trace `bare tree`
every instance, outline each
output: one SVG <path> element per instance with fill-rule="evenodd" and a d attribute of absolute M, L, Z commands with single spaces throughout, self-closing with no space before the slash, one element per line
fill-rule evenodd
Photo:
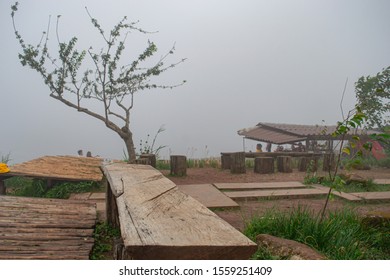
<path fill-rule="evenodd" d="M 121 59 L 124 52 L 126 40 L 130 32 L 135 31 L 143 33 L 148 33 L 137 26 L 137 22 L 128 23 L 125 16 L 108 34 L 104 31 L 98 21 L 86 10 L 91 22 L 105 42 L 105 47 L 97 52 L 91 47 L 87 50 L 80 51 L 76 49 L 77 37 L 73 37 L 67 42 L 61 41 L 58 30 L 60 16 L 57 16 L 56 27 L 56 34 L 58 45 L 58 54 L 55 56 L 49 53 L 48 45 L 50 25 L 50 17 L 46 33 L 43 33 L 39 43 L 35 46 L 25 42 L 16 27 L 15 20 L 15 14 L 18 10 L 18 1 L 11 8 L 11 16 L 16 37 L 23 51 L 18 55 L 22 66 L 28 66 L 39 73 L 50 90 L 50 96 L 66 105 L 97 119 L 105 123 L 106 127 L 117 133 L 124 142 L 128 153 L 129 161 L 134 161 L 136 157 L 133 136 L 130 127 L 131 118 L 130 113 L 134 105 L 134 95 L 141 91 L 151 89 L 170 89 L 182 85 L 187 81 L 174 85 L 162 85 L 153 83 L 151 79 L 155 77 L 185 61 L 182 59 L 172 64 L 165 65 L 167 57 L 174 53 L 175 45 L 150 67 L 144 67 L 145 62 L 156 54 L 157 48 L 155 44 L 149 41 L 145 50 L 131 63 L 120 64 Z M 94 111 L 87 106 L 86 98 L 97 100 L 102 107 L 101 112 Z M 85 64 L 86 57 L 92 61 L 93 69 L 80 70 Z"/>

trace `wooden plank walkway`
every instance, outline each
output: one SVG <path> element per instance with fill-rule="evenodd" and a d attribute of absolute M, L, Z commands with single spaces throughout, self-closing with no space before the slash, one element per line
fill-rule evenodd
<path fill-rule="evenodd" d="M 237 203 L 228 197 L 223 193 L 210 184 L 194 184 L 192 185 L 178 185 L 179 190 L 190 196 L 194 198 L 204 205 L 209 208 L 236 208 L 240 206 Z"/>
<path fill-rule="evenodd" d="M 390 179 L 374 179 L 374 181 L 372 181 L 376 184 L 379 184 L 390 185 Z"/>
<path fill-rule="evenodd" d="M 221 190 L 245 190 L 264 189 L 280 189 L 301 188 L 306 188 L 306 186 L 300 182 L 291 181 L 289 182 L 274 182 L 252 183 L 214 183 L 214 186 Z"/>
<path fill-rule="evenodd" d="M 96 221 L 96 209 L 94 204 L 79 201 L 52 199 L 32 198 L 5 196 L 0 196 L 0 259 L 53 259 L 57 260 L 64 259 L 74 260 L 79 259 L 88 259 L 89 255 L 94 243 L 93 231 Z"/>
<path fill-rule="evenodd" d="M 361 198 L 364 200 L 375 201 L 390 200 L 390 191 L 385 191 L 387 192 L 368 192 L 354 193 L 350 193 L 353 195 Z"/>
<path fill-rule="evenodd" d="M 114 225 L 119 225 L 123 242 L 123 246 L 120 251 L 119 257 L 125 259 L 248 259 L 257 249 L 257 245 L 211 211 L 193 198 L 180 191 L 176 185 L 151 166 L 120 163 L 106 164 L 102 168 L 109 184 L 107 197 L 108 215 L 108 221 Z"/>
<path fill-rule="evenodd" d="M 352 193 L 339 192 L 339 191 L 332 190 L 332 194 L 341 198 L 345 199 L 349 201 L 357 202 L 362 200 L 362 199 Z M 315 185 L 312 186 L 317 189 L 326 191 L 328 194 L 329 190 L 329 187 L 324 186 L 315 184 Z"/>
<path fill-rule="evenodd" d="M 235 191 L 225 192 L 226 195 L 231 198 L 236 200 L 245 199 L 271 198 L 291 198 L 306 197 L 321 196 L 327 194 L 327 191 L 313 188 L 308 188 L 304 189 L 295 189 L 273 190 L 264 190 L 242 191 Z"/>

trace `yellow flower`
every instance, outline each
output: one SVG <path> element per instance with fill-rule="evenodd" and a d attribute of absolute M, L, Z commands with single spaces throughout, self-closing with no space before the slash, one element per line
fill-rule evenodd
<path fill-rule="evenodd" d="M 0 163 L 0 173 L 6 173 L 10 171 L 10 170 L 6 164 L 4 163 Z"/>

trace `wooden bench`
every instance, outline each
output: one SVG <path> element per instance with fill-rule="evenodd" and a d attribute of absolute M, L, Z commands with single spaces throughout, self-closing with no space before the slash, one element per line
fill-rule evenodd
<path fill-rule="evenodd" d="M 109 223 L 120 228 L 122 242 L 116 248 L 118 259 L 248 259 L 257 249 L 257 245 L 211 211 L 194 199 L 180 191 L 176 185 L 151 166 L 143 165 L 135 165 L 122 163 L 103 164 L 102 169 L 108 182 L 107 193 L 107 218 Z"/>

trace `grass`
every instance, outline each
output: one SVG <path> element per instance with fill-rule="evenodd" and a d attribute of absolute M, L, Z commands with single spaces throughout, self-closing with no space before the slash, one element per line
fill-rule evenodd
<path fill-rule="evenodd" d="M 65 199 L 69 198 L 70 194 L 72 193 L 93 192 L 98 191 L 102 188 L 99 183 L 87 181 L 83 182 L 63 182 L 55 184 L 52 188 L 48 188 L 46 180 L 33 179 L 29 179 L 21 177 L 14 177 L 6 180 L 6 185 L 7 189 L 10 189 L 11 194 L 17 196 L 32 197 L 55 198 Z"/>
<path fill-rule="evenodd" d="M 220 160 L 219 158 L 215 158 L 209 157 L 211 158 L 197 159 L 187 159 L 187 168 L 209 168 L 207 167 L 214 168 L 219 168 L 221 165 Z M 170 170 L 170 160 L 157 160 L 156 164 L 156 168 L 159 170 Z"/>
<path fill-rule="evenodd" d="M 294 209 L 289 213 L 282 212 L 275 210 L 269 210 L 261 217 L 255 217 L 248 223 L 244 232 L 248 237 L 254 240 L 258 234 L 265 233 L 280 237 L 297 241 L 305 244 L 315 249 L 325 255 L 328 259 L 343 260 L 376 259 L 390 259 L 390 221 L 384 222 L 378 227 L 369 227 L 363 224 L 361 219 L 356 213 L 349 209 L 336 212 L 332 212 L 320 223 L 317 214 L 305 208 L 298 207 Z M 268 259 L 275 257 L 265 250 L 261 250 L 252 257 L 258 259 L 264 258 Z"/>
<path fill-rule="evenodd" d="M 120 236 L 120 232 L 119 229 L 114 228 L 110 226 L 106 223 L 97 223 L 94 232 L 94 240 L 95 240 L 93 248 L 90 255 L 90 259 L 95 260 L 99 260 L 112 259 L 113 248 L 113 244 L 114 240 Z"/>

